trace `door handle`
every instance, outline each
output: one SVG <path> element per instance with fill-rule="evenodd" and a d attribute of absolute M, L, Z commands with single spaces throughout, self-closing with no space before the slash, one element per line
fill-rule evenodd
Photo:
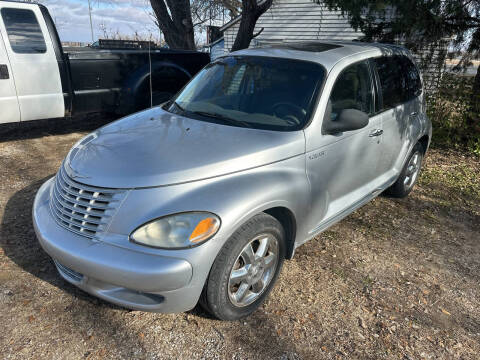
<path fill-rule="evenodd" d="M 8 68 L 6 64 L 0 64 L 0 79 L 9 79 L 9 75 Z"/>
<path fill-rule="evenodd" d="M 381 129 L 374 129 L 371 133 L 370 131 L 369 137 L 374 137 L 379 136 L 383 134 L 383 130 Z"/>

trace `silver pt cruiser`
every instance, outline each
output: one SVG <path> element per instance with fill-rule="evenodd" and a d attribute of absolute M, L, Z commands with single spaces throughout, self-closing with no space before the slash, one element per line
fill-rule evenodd
<path fill-rule="evenodd" d="M 71 283 L 93 295 L 128 308 L 161 312 L 179 312 L 193 308 L 198 302 L 217 318 L 231 320 L 249 315 L 262 303 L 274 285 L 285 259 L 292 259 L 295 249 L 384 191 L 402 198 L 412 191 L 431 138 L 431 125 L 426 116 L 422 79 L 408 51 L 401 47 L 373 44 L 327 42 L 281 44 L 240 51 L 218 59 L 207 66 L 168 103 L 127 117 L 108 125 L 81 139 L 70 151 L 57 174 L 39 189 L 33 208 L 34 226 L 41 245 L 53 259 L 61 276 Z"/>

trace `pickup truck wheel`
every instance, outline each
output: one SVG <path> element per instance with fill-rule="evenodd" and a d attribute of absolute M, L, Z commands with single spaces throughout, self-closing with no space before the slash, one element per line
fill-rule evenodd
<path fill-rule="evenodd" d="M 200 303 L 206 310 L 216 317 L 223 320 L 235 320 L 249 315 L 261 305 L 273 287 L 280 271 L 285 257 L 285 238 L 283 226 L 270 215 L 262 213 L 254 217 L 238 229 L 225 244 L 217 256 L 204 288 Z"/>
<path fill-rule="evenodd" d="M 417 143 L 412 150 L 412 151 L 399 177 L 395 183 L 386 191 L 387 194 L 394 197 L 401 198 L 406 197 L 412 190 L 418 178 L 420 171 L 424 154 L 424 150 L 421 144 Z"/>

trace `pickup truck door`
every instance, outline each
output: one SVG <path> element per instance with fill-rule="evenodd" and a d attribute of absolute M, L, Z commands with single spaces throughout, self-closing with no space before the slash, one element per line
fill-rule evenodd
<path fill-rule="evenodd" d="M 5 2 L 0 5 L 0 32 L 4 40 L 6 50 L 10 63 L 19 103 L 21 121 L 63 117 L 65 113 L 65 107 L 59 69 L 51 38 L 39 7 L 28 3 Z"/>
<path fill-rule="evenodd" d="M 306 128 L 306 140 L 307 144 L 306 163 L 307 176 L 310 184 L 312 201 L 310 216 L 310 236 L 327 227 L 347 210 L 353 207 L 372 194 L 378 186 L 378 163 L 381 155 L 382 125 L 382 119 L 380 115 L 375 115 L 373 78 L 368 61 L 364 60 L 345 67 L 336 78 L 331 92 L 326 85 L 323 97 L 327 95 L 332 108 L 331 121 L 335 121 L 342 109 L 357 109 L 369 114 L 369 124 L 361 129 L 332 134 L 313 133 L 311 129 Z M 323 121 L 329 121 L 327 116 Z"/>
<path fill-rule="evenodd" d="M 0 116 L 0 123 L 16 122 L 20 120 L 20 113 L 17 95 L 16 94 L 15 85 L 5 47 L 1 34 L 0 35 L 0 107 L 1 111 Z"/>

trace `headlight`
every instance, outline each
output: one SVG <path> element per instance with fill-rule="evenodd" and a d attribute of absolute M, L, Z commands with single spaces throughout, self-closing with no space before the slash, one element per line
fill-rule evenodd
<path fill-rule="evenodd" d="M 186 248 L 198 245 L 206 241 L 215 235 L 220 226 L 220 219 L 214 214 L 203 212 L 189 212 L 187 213 L 181 213 L 160 218 L 146 224 L 140 227 L 131 234 L 130 239 L 138 244 L 161 248 Z"/>

